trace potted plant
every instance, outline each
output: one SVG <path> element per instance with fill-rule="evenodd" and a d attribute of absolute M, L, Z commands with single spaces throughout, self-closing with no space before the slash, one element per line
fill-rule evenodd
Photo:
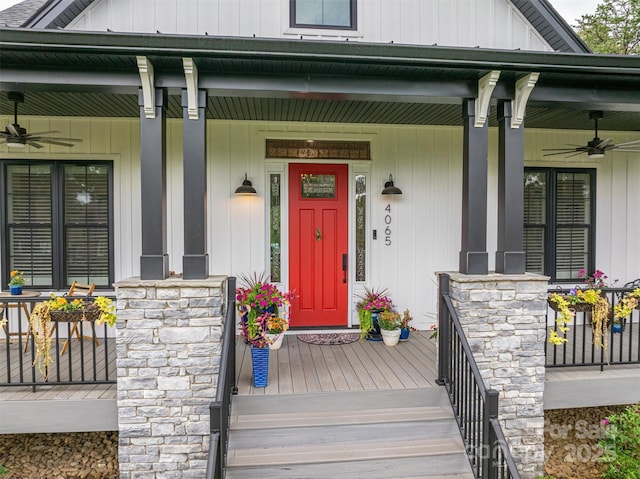
<path fill-rule="evenodd" d="M 284 336 L 284 332 L 288 329 L 288 321 L 283 317 L 279 317 L 272 315 L 267 318 L 266 323 L 267 329 L 266 336 L 271 350 L 277 350 L 281 347 L 283 340 Z"/>
<path fill-rule="evenodd" d="M 640 288 L 635 288 L 634 290 L 622 296 L 619 302 L 614 306 L 614 318 L 612 328 L 614 333 L 621 333 L 625 327 L 627 318 L 631 315 L 634 309 L 638 308 L 638 298 L 640 298 Z"/>
<path fill-rule="evenodd" d="M 359 296 L 359 300 L 356 305 L 357 310 L 360 323 L 360 340 L 381 340 L 381 335 L 377 320 L 379 313 L 393 309 L 393 303 L 387 294 L 387 289 L 371 289 L 365 286 L 365 292 Z"/>
<path fill-rule="evenodd" d="M 276 321 L 280 307 L 287 307 L 294 296 L 293 292 L 281 292 L 275 284 L 269 282 L 266 274 L 254 274 L 250 276 L 241 276 L 241 280 L 245 283 L 245 286 L 236 288 L 236 300 L 240 318 L 241 334 L 251 347 L 254 387 L 266 387 L 268 375 L 268 361 L 270 341 L 268 337 L 270 320 L 274 330 L 279 326 L 281 330 L 283 326 L 282 321 Z M 282 318 L 287 324 L 286 319 Z"/>
<path fill-rule="evenodd" d="M 401 332 L 400 337 L 400 341 L 408 341 L 411 329 L 410 322 L 414 319 L 410 314 L 410 312 L 407 308 L 403 313 L 401 320 L 401 327 L 400 325 Z"/>
<path fill-rule="evenodd" d="M 35 357 L 33 362 L 47 380 L 48 367 L 53 360 L 50 354 L 51 344 L 51 338 L 59 321 L 73 322 L 78 321 L 91 321 L 98 325 L 106 324 L 111 327 L 116 324 L 115 306 L 110 298 L 98 296 L 91 302 L 81 298 L 70 299 L 63 296 L 57 296 L 52 293 L 49 300 L 36 304 L 29 318 L 30 327 L 33 334 L 35 349 Z"/>
<path fill-rule="evenodd" d="M 24 272 L 17 270 L 12 270 L 10 273 L 10 279 L 9 283 L 8 283 L 11 295 L 21 295 L 23 286 L 25 283 L 24 276 L 23 278 Z"/>
<path fill-rule="evenodd" d="M 378 314 L 378 322 L 381 331 L 381 335 L 385 345 L 390 346 L 396 346 L 400 337 L 402 320 L 399 313 L 391 310 L 385 310 Z"/>

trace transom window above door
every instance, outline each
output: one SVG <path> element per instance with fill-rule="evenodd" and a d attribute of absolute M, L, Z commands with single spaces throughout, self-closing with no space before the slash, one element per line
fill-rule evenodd
<path fill-rule="evenodd" d="M 332 29 L 355 30 L 357 26 L 356 21 L 356 8 L 357 0 L 290 0 L 290 21 L 291 27 L 304 28 L 319 28 Z"/>

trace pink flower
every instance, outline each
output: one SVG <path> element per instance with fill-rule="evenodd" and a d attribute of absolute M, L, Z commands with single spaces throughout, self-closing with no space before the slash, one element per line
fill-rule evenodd
<path fill-rule="evenodd" d="M 601 421 L 601 426 L 605 427 L 609 425 L 609 420 L 606 418 Z"/>

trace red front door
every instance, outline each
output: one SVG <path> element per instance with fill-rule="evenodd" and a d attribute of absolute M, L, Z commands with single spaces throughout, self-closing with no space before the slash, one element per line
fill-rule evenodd
<path fill-rule="evenodd" d="M 348 165 L 289 164 L 289 226 L 290 270 L 289 287 L 296 292 L 297 299 L 292 302 L 290 326 L 346 326 L 348 314 L 347 303 L 348 284 L 347 280 L 348 224 Z"/>

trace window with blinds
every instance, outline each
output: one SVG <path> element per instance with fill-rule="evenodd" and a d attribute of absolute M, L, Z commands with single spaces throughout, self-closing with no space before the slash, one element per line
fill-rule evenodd
<path fill-rule="evenodd" d="M 25 272 L 26 287 L 65 289 L 75 280 L 84 283 L 95 283 L 99 287 L 110 287 L 112 280 L 110 254 L 112 250 L 111 229 L 111 165 L 106 163 L 31 162 L 22 164 L 7 161 L 5 168 L 6 221 L 4 230 L 7 237 L 6 259 L 3 266 L 6 276 L 13 268 Z"/>
<path fill-rule="evenodd" d="M 594 234 L 593 221 L 595 210 L 594 192 L 595 178 L 595 170 L 591 169 L 574 170 L 555 168 L 525 168 L 524 201 L 524 241 L 527 271 L 549 275 L 553 281 L 568 281 L 579 280 L 578 273 L 581 269 L 592 271 L 594 263 L 593 238 Z"/>

